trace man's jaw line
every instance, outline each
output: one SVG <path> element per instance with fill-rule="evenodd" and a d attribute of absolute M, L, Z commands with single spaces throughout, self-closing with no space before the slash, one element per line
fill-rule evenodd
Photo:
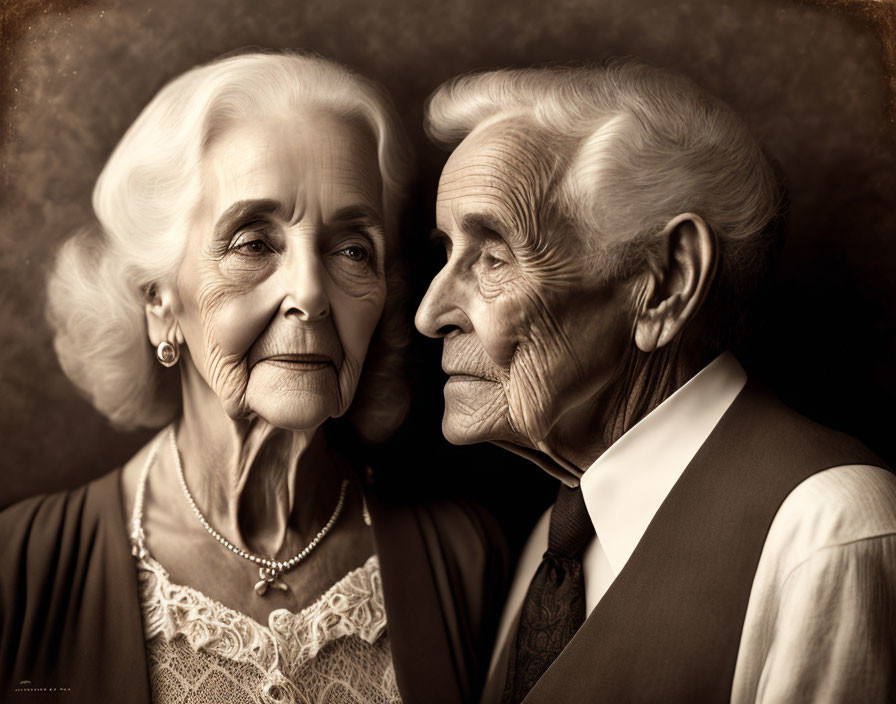
<path fill-rule="evenodd" d="M 544 442 L 538 442 L 536 447 L 505 441 L 490 441 L 496 446 L 513 453 L 530 461 L 535 464 L 553 478 L 558 479 L 567 486 L 574 487 L 578 486 L 583 472 L 577 467 L 550 450 Z"/>
<path fill-rule="evenodd" d="M 490 442 L 495 445 L 531 461 L 551 476 L 572 487 L 578 486 L 583 471 L 573 463 L 567 460 L 551 448 L 545 440 L 532 441 L 522 435 L 510 418 L 506 416 L 506 420 L 511 437 L 515 436 L 518 440 L 500 439 L 490 440 L 486 438 L 460 444 L 476 444 L 476 442 Z M 459 384 L 463 382 L 482 384 L 496 384 L 501 383 L 486 378 L 463 375 L 452 375 L 445 383 L 445 393 L 452 384 Z M 454 445 L 458 443 L 451 441 Z"/>
<path fill-rule="evenodd" d="M 527 459 L 535 464 L 551 476 L 570 486 L 577 486 L 583 471 L 571 461 L 567 460 L 549 446 L 545 439 L 534 441 L 523 436 L 510 417 L 506 417 L 507 423 L 513 435 L 522 441 L 518 442 L 507 440 L 484 440 Z M 443 370 L 448 376 L 444 387 L 446 392 L 452 384 L 468 383 L 483 384 L 502 384 L 499 380 L 472 374 L 456 365 L 443 363 Z"/>

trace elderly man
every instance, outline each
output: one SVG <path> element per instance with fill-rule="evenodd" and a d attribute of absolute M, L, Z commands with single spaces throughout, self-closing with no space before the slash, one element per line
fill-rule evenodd
<path fill-rule="evenodd" d="M 742 121 L 728 107 L 682 77 L 629 60 L 604 67 L 497 71 L 462 77 L 437 89 L 428 106 L 428 132 L 440 144 L 454 148 L 439 181 L 436 236 L 445 243 L 448 261 L 432 282 L 415 318 L 420 332 L 443 339 L 442 367 L 447 374 L 443 433 L 454 444 L 489 441 L 530 458 L 562 482 L 555 504 L 535 526 L 521 556 L 502 619 L 483 702 L 716 702 L 891 701 L 895 695 L 896 571 L 896 480 L 862 444 L 800 417 L 750 381 L 729 349 L 745 327 L 745 311 L 769 270 L 777 244 L 784 196 L 773 169 Z"/>

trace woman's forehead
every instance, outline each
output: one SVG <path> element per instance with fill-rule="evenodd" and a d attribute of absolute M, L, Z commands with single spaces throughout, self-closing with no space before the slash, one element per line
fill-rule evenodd
<path fill-rule="evenodd" d="M 354 203 L 380 209 L 382 186 L 374 141 L 371 135 L 355 122 L 320 113 L 290 117 L 240 121 L 221 133 L 207 151 L 202 168 L 202 199 L 215 216 L 240 200 L 268 200 L 278 202 L 286 210 L 319 209 L 323 211 L 342 208 Z"/>

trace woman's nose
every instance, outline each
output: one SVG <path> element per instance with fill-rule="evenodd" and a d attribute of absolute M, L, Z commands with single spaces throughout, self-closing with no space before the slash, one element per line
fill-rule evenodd
<path fill-rule="evenodd" d="M 454 271 L 447 266 L 436 275 L 431 283 L 419 306 L 415 316 L 415 325 L 419 332 L 431 338 L 442 338 L 455 330 L 470 332 L 472 326 L 462 307 L 463 300 L 461 286 Z"/>
<path fill-rule="evenodd" d="M 293 257 L 291 263 L 281 271 L 284 293 L 280 312 L 287 317 L 295 317 L 304 321 L 318 320 L 327 317 L 330 313 L 330 305 L 325 283 L 327 274 L 319 256 L 308 253 L 303 253 Z"/>

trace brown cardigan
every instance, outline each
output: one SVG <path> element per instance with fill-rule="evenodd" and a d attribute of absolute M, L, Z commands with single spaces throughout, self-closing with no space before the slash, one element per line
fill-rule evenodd
<path fill-rule="evenodd" d="M 76 490 L 31 498 L 0 512 L 0 701 L 105 702 L 150 703 L 150 694 L 134 563 L 126 534 L 118 469 Z M 508 577 L 508 563 L 500 533 L 489 517 L 471 505 L 454 501 L 427 505 L 388 505 L 372 494 L 368 498 L 381 570 L 390 642 L 399 690 L 405 702 L 455 703 L 478 701 Z"/>

